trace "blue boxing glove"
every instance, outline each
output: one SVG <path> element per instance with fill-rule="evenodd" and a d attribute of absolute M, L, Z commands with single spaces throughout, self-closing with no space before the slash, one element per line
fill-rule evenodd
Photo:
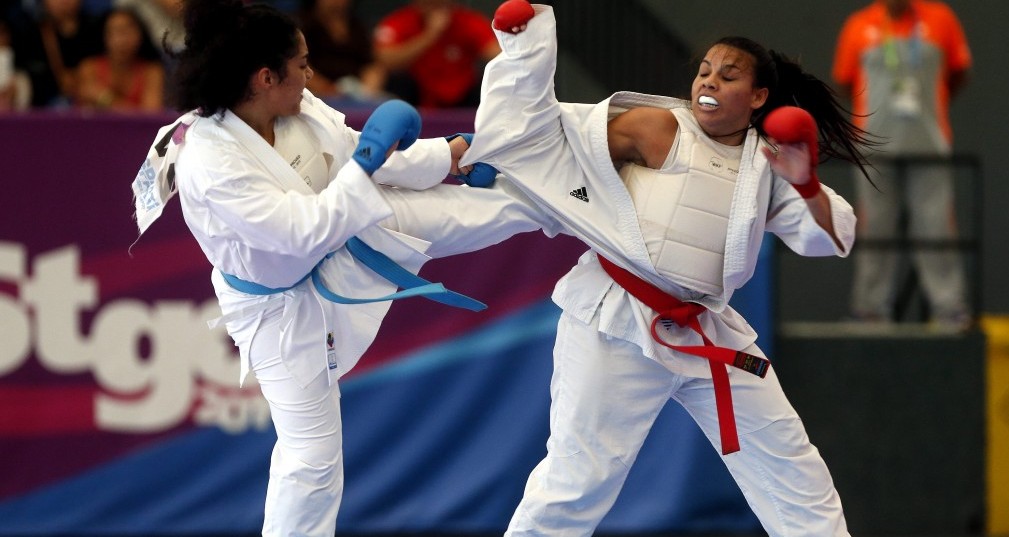
<path fill-rule="evenodd" d="M 370 176 L 385 163 L 388 150 L 399 142 L 395 150 L 405 150 L 415 142 L 419 135 L 421 127 L 421 117 L 413 106 L 401 100 L 391 100 L 383 103 L 374 110 L 362 130 L 358 145 L 352 157 Z"/>
<path fill-rule="evenodd" d="M 498 172 L 495 168 L 482 162 L 479 162 L 474 164 L 470 173 L 459 177 L 464 183 L 471 187 L 487 188 L 493 186 Z"/>
<path fill-rule="evenodd" d="M 495 181 L 498 171 L 493 167 L 484 163 L 479 162 L 474 164 L 469 174 L 457 175 L 452 175 L 459 181 L 471 187 L 485 188 L 493 185 Z M 468 145 L 472 145 L 473 134 L 469 133 L 458 133 L 445 138 L 450 141 L 457 137 L 462 137 Z"/>

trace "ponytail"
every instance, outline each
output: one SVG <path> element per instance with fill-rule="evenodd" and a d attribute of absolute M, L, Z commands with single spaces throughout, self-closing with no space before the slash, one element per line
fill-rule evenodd
<path fill-rule="evenodd" d="M 772 110 L 785 105 L 797 106 L 809 112 L 817 122 L 819 145 L 818 151 L 823 160 L 836 158 L 855 164 L 868 179 L 867 168 L 869 164 L 861 149 L 879 146 L 883 142 L 851 122 L 851 113 L 839 102 L 836 92 L 828 85 L 813 75 L 804 71 L 798 63 L 775 51 L 770 51 L 755 41 L 742 37 L 726 37 L 715 42 L 744 51 L 754 58 L 755 86 L 769 89 L 769 95 L 763 106 L 754 112 L 751 122 L 761 136 L 768 137 L 762 122 Z"/>
<path fill-rule="evenodd" d="M 777 72 L 778 81 L 777 88 L 772 88 L 767 103 L 757 112 L 762 112 L 759 120 L 755 117 L 754 122 L 762 135 L 766 135 L 762 126 L 763 120 L 770 111 L 778 107 L 788 105 L 800 107 L 809 112 L 816 121 L 818 129 L 819 150 L 822 160 L 836 158 L 847 161 L 857 166 L 864 175 L 869 178 L 866 168 L 869 164 L 861 148 L 880 146 L 882 141 L 858 127 L 850 120 L 851 114 L 840 102 L 836 92 L 827 84 L 815 76 L 804 71 L 798 63 L 775 51 L 769 51 Z"/>

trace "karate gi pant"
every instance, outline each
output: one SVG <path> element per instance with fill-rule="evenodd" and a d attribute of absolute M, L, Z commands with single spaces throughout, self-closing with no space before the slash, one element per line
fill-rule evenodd
<path fill-rule="evenodd" d="M 531 473 L 523 498 L 510 523 L 506 536 L 574 537 L 590 536 L 614 503 L 641 446 L 661 409 L 670 398 L 682 405 L 701 428 L 714 447 L 721 450 L 712 379 L 684 377 L 673 373 L 661 364 L 644 356 L 635 344 L 608 336 L 564 313 L 560 319 L 554 354 L 554 372 L 551 385 L 550 437 L 547 444 L 548 454 Z M 776 537 L 816 537 L 849 536 L 839 497 L 823 459 L 807 437 L 804 426 L 783 393 L 772 367 L 764 379 L 736 369 L 729 372 L 741 451 L 721 457 L 768 535 Z M 677 353 L 673 359 L 698 359 Z"/>
<path fill-rule="evenodd" d="M 896 166 L 888 162 L 874 162 L 875 170 L 870 168 L 869 172 L 879 191 L 859 175 L 855 180 L 859 215 L 859 238 L 870 240 L 897 240 L 901 236 L 899 228 L 901 217 L 906 209 L 907 235 L 910 240 L 929 240 L 950 241 L 957 238 L 953 199 L 953 181 L 951 165 L 930 163 L 908 165 L 902 177 L 898 176 Z M 965 322 L 967 314 L 964 267 L 962 257 L 955 249 L 938 249 L 928 246 L 919 248 L 912 245 L 910 259 L 918 274 L 921 287 L 931 309 L 931 318 L 943 322 Z M 859 248 L 856 244 L 855 266 L 851 312 L 856 318 L 886 320 L 893 320 L 900 252 L 897 248 Z"/>
<path fill-rule="evenodd" d="M 335 532 L 336 520 L 342 497 L 344 482 L 340 393 L 336 384 L 330 385 L 327 373 L 320 374 L 303 388 L 290 374 L 279 356 L 280 312 L 264 319 L 251 343 L 250 358 L 252 368 L 269 407 L 278 438 L 273 451 L 265 505 L 265 516 L 262 536 L 267 537 L 332 537 Z"/>

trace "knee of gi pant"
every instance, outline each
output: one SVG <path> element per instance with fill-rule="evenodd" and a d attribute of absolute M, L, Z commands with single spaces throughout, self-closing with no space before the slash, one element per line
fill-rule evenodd
<path fill-rule="evenodd" d="M 342 443 L 338 440 L 327 439 L 327 441 L 319 441 L 310 446 L 293 449 L 280 445 L 274 455 L 270 470 L 272 474 L 294 477 L 299 480 L 314 482 L 329 482 L 342 475 Z"/>

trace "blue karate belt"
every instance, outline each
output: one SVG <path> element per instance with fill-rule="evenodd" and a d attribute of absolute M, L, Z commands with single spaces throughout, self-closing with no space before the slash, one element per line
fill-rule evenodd
<path fill-rule="evenodd" d="M 385 255 L 375 250 L 356 237 L 352 237 L 344 244 L 352 256 L 373 271 L 404 290 L 384 296 L 373 298 L 352 298 L 339 295 L 333 292 L 325 286 L 319 271 L 322 261 L 314 267 L 312 271 L 294 285 L 281 288 L 273 288 L 240 279 L 236 276 L 222 272 L 225 281 L 236 290 L 253 295 L 268 295 L 283 292 L 293 288 L 310 278 L 316 290 L 323 298 L 338 304 L 359 304 L 386 301 L 419 296 L 447 305 L 473 311 L 480 311 L 487 308 L 486 304 L 462 294 L 449 290 L 441 283 L 433 283 L 407 270 Z"/>

